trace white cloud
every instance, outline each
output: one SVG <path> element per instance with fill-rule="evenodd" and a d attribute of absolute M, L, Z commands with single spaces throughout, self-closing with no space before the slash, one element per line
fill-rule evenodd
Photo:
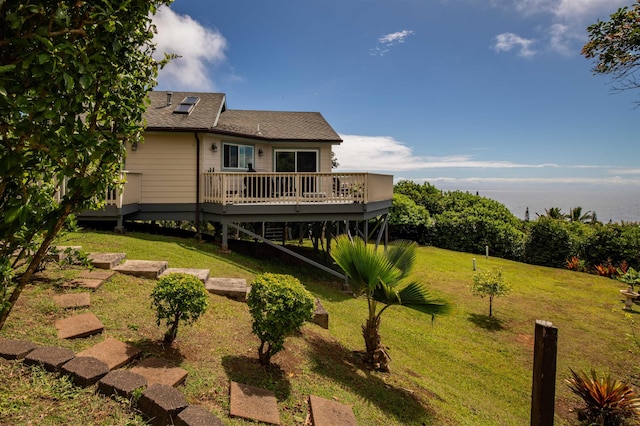
<path fill-rule="evenodd" d="M 495 40 L 494 49 L 498 52 L 508 52 L 515 49 L 519 52 L 518 55 L 524 57 L 529 57 L 534 56 L 536 52 L 530 47 L 534 42 L 534 40 L 521 37 L 513 33 L 503 33 L 496 35 Z"/>
<path fill-rule="evenodd" d="M 533 184 L 537 185 L 542 184 L 569 184 L 592 185 L 631 185 L 636 186 L 640 185 L 640 179 L 623 179 L 619 177 L 523 177 L 468 177 L 464 178 L 446 177 L 423 177 L 408 179 L 418 182 L 428 182 L 432 184 L 443 183 L 451 184 L 455 186 L 463 186 L 466 184 L 505 184 L 509 185 L 522 184 Z M 396 178 L 396 182 L 405 178 Z"/>
<path fill-rule="evenodd" d="M 397 172 L 430 169 L 471 168 L 504 169 L 529 168 L 556 168 L 561 166 L 551 163 L 529 164 L 516 163 L 505 161 L 482 161 L 476 160 L 470 155 L 444 156 L 445 157 L 419 156 L 414 154 L 411 148 L 389 136 L 369 136 L 341 134 L 342 144 L 333 148 L 341 171 L 392 171 Z M 594 167 L 592 166 L 571 166 L 575 168 Z M 599 168 L 604 166 L 595 166 Z"/>
<path fill-rule="evenodd" d="M 416 33 L 411 30 L 403 30 L 401 31 L 384 35 L 378 38 L 378 42 L 375 48 L 370 50 L 370 54 L 374 56 L 383 56 L 389 51 L 391 46 L 393 46 L 397 44 L 404 43 L 406 38 Z"/>
<path fill-rule="evenodd" d="M 586 28 L 589 24 L 594 23 L 599 19 L 606 19 L 620 7 L 633 4 L 633 0 L 500 0 L 495 3 L 504 7 L 514 7 L 517 12 L 526 17 L 546 15 L 547 22 L 539 26 L 539 30 L 543 32 L 538 45 L 540 50 L 546 49 L 566 55 L 573 54 L 578 55 L 582 44 L 586 41 Z M 527 54 L 528 45 L 520 49 L 520 56 L 532 56 Z M 517 43 L 508 49 L 498 50 L 497 44 L 494 48 L 499 51 L 508 51 L 519 45 Z M 511 33 L 504 33 L 497 36 L 496 39 L 502 35 Z M 531 41 L 526 39 L 520 40 Z"/>
<path fill-rule="evenodd" d="M 208 28 L 203 26 L 188 15 L 179 15 L 166 6 L 162 6 L 153 17 L 153 22 L 158 29 L 153 41 L 157 44 L 156 59 L 162 58 L 164 53 L 180 55 L 159 72 L 159 84 L 168 89 L 177 90 L 190 90 L 209 91 L 214 89 L 214 83 L 207 71 L 207 65 L 213 63 L 222 63 L 225 59 L 226 39 L 215 29 Z"/>
<path fill-rule="evenodd" d="M 552 3 L 552 12 L 557 18 L 568 21 L 591 19 L 594 17 L 607 17 L 614 12 L 620 7 L 632 4 L 632 0 L 561 0 Z"/>

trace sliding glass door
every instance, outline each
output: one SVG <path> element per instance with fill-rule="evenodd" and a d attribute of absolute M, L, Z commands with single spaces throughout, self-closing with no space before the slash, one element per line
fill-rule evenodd
<path fill-rule="evenodd" d="M 318 151 L 312 150 L 275 150 L 275 171 L 286 173 L 315 173 L 318 169 Z M 291 178 L 281 178 L 278 188 L 282 195 L 290 195 L 296 193 L 295 180 Z M 306 176 L 300 179 L 301 189 L 301 194 L 315 192 L 316 185 L 315 178 Z"/>

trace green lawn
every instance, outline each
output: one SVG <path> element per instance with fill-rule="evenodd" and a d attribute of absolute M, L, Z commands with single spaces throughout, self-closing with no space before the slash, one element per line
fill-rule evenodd
<path fill-rule="evenodd" d="M 420 248 L 415 275 L 437 295 L 452 303 L 452 314 L 435 319 L 406 308 L 392 307 L 384 313 L 380 332 L 392 358 L 391 373 L 370 372 L 360 361 L 359 352 L 365 347 L 359 329 L 366 316 L 366 302 L 341 293 L 339 280 L 309 267 L 298 268 L 289 261 L 220 253 L 216 246 L 188 240 L 132 233 L 124 236 L 91 232 L 68 235 L 64 245 L 81 245 L 85 251 L 126 252 L 130 259 L 168 260 L 170 267 L 210 268 L 212 276 L 251 278 L 262 272 L 291 273 L 300 279 L 321 301 L 330 314 L 330 331 L 311 324 L 305 325 L 300 335 L 288 338 L 285 351 L 273 357 L 274 366 L 266 371 L 257 362 L 258 340 L 251 333 L 251 321 L 246 304 L 211 295 L 211 308 L 194 326 L 180 329 L 174 347 L 164 348 L 161 344 L 163 329 L 157 328 L 149 300 L 154 281 L 118 275 L 92 295 L 92 310 L 106 326 L 105 335 L 138 345 L 145 354 L 154 354 L 175 362 L 190 373 L 183 390 L 190 403 L 203 405 L 231 425 L 250 424 L 239 419 L 229 419 L 229 379 L 274 390 L 277 396 L 283 425 L 303 424 L 308 414 L 307 398 L 310 393 L 351 405 L 360 425 L 520 425 L 529 423 L 534 327 L 536 319 L 550 321 L 558 328 L 559 344 L 556 402 L 556 425 L 572 424 L 575 416 L 569 411 L 577 402 L 564 383 L 570 368 L 602 370 L 640 385 L 639 358 L 640 346 L 632 337 L 635 312 L 625 315 L 619 289 L 625 288 L 615 281 L 591 275 L 529 265 L 498 259 L 431 248 Z M 48 413 L 67 408 L 66 425 L 86 424 L 90 409 L 75 415 L 77 399 L 105 401 L 89 392 L 69 392 L 69 397 L 41 396 L 39 381 L 29 381 L 19 365 L 0 361 L 0 422 L 58 424 Z M 104 335 L 69 341 L 58 341 L 53 322 L 70 314 L 54 307 L 50 297 L 59 291 L 57 278 L 77 273 L 52 269 L 48 273 L 50 280 L 35 282 L 25 290 L 0 336 L 32 340 L 41 344 L 54 344 L 80 351 L 104 339 Z M 500 265 L 514 292 L 494 301 L 494 318 L 488 318 L 488 300 L 472 297 L 469 290 L 474 256 L 479 272 Z M 126 403 L 109 402 L 115 414 L 104 420 L 97 414 L 89 419 L 94 424 L 141 424 L 140 417 L 128 416 Z M 25 417 L 16 417 L 15 405 L 30 407 Z"/>

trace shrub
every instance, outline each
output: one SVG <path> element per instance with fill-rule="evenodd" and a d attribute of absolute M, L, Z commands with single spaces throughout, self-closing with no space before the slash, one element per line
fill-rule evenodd
<path fill-rule="evenodd" d="M 640 284 L 640 271 L 636 271 L 634 268 L 630 267 L 623 274 L 623 270 L 619 267 L 617 271 L 618 275 L 615 278 L 619 281 L 628 284 L 633 291 L 635 285 Z"/>
<path fill-rule="evenodd" d="M 577 256 L 572 256 L 571 258 L 566 260 L 566 268 L 573 271 L 581 272 L 585 272 L 586 270 L 585 262 Z"/>
<path fill-rule="evenodd" d="M 578 414 L 578 419 L 587 425 L 625 425 L 629 421 L 636 423 L 640 418 L 640 397 L 630 385 L 613 379 L 607 374 L 599 378 L 597 374 L 592 368 L 590 376 L 585 372 L 577 373 L 571 369 L 572 376 L 566 382 L 572 392 L 582 398 L 584 402 L 584 406 L 576 410 Z"/>
<path fill-rule="evenodd" d="M 537 221 L 531 222 L 525 245 L 525 262 L 537 265 L 548 266 L 560 268 L 565 265 L 565 260 L 572 255 L 572 249 L 570 235 L 563 222 L 545 217 L 540 217 Z"/>
<path fill-rule="evenodd" d="M 611 259 L 608 259 L 606 263 L 598 265 L 594 265 L 594 270 L 597 275 L 605 277 L 610 278 L 616 275 L 617 273 L 617 268 L 611 263 Z"/>
<path fill-rule="evenodd" d="M 173 273 L 167 275 L 160 279 L 151 294 L 152 302 L 152 306 L 156 311 L 157 324 L 159 327 L 163 320 L 168 328 L 164 336 L 164 342 L 170 345 L 176 339 L 179 322 L 189 325 L 195 322 L 206 310 L 208 306 L 208 296 L 204 285 L 199 279 L 192 275 L 180 273 Z"/>
<path fill-rule="evenodd" d="M 312 318 L 315 304 L 312 294 L 306 290 L 297 278 L 289 275 L 266 273 L 257 276 L 252 284 L 251 290 L 247 301 L 253 320 L 252 331 L 261 341 L 258 353 L 261 364 L 269 366 L 271 357 L 283 349 L 285 337 L 300 329 L 304 322 Z"/>

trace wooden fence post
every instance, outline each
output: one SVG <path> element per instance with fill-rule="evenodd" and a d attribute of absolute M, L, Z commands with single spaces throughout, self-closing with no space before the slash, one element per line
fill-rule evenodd
<path fill-rule="evenodd" d="M 551 322 L 536 320 L 535 327 L 535 334 L 531 412 L 531 426 L 550 426 L 554 424 L 555 384 L 556 378 L 557 340 L 557 328 L 553 326 Z"/>

